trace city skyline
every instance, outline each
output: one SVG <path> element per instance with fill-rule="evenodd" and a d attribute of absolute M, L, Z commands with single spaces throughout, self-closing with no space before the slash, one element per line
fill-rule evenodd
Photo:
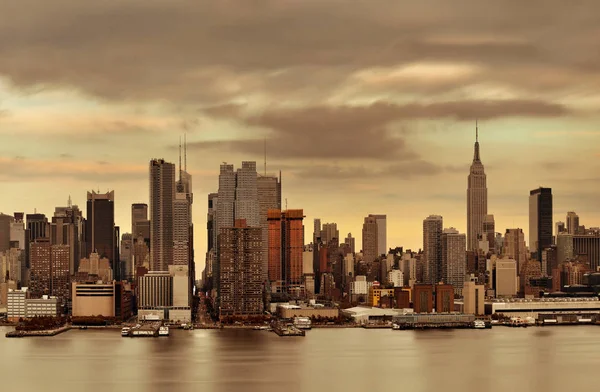
<path fill-rule="evenodd" d="M 466 234 L 465 181 L 472 155 L 473 123 L 478 118 L 488 184 L 488 213 L 494 214 L 496 231 L 522 227 L 528 239 L 528 191 L 541 186 L 553 188 L 554 221 L 565 220 L 567 211 L 577 211 L 583 225 L 594 226 L 600 219 L 597 209 L 597 146 L 600 139 L 597 84 L 599 75 L 590 54 L 595 51 L 593 14 L 555 1 L 543 8 L 523 4 L 486 5 L 465 0 L 470 13 L 440 0 L 434 7 L 385 1 L 375 7 L 359 2 L 345 8 L 333 1 L 282 5 L 267 1 L 259 11 L 250 5 L 158 4 L 148 9 L 135 0 L 128 3 L 128 15 L 121 20 L 122 6 L 101 4 L 72 7 L 67 0 L 51 10 L 14 4 L 0 34 L 13 37 L 12 44 L 1 47 L 0 82 L 0 160 L 7 168 L 0 178 L 11 191 L 0 195 L 0 212 L 43 212 L 48 217 L 70 197 L 83 209 L 87 190 L 115 191 L 115 224 L 128 233 L 132 203 L 147 203 L 147 163 L 153 156 L 176 162 L 178 134 L 188 133 L 188 170 L 194 178 L 194 192 L 202 197 L 193 210 L 193 223 L 202 228 L 207 213 L 203 196 L 217 189 L 220 162 L 256 161 L 262 173 L 265 137 L 267 142 L 267 171 L 274 175 L 282 171 L 284 195 L 290 209 L 303 208 L 308 223 L 318 216 L 325 222 L 336 222 L 342 233 L 352 232 L 361 250 L 362 217 L 375 213 L 387 214 L 388 246 L 422 247 L 421 220 L 430 215 L 442 215 L 447 224 Z M 162 34 L 143 47 L 137 44 L 148 37 L 148 21 Z M 196 255 L 205 254 L 206 237 L 195 235 Z M 299 21 L 288 27 L 276 21 L 286 16 Z M 21 14 L 37 21 L 25 25 Z M 105 26 L 115 23 L 115 29 L 107 34 Z M 204 257 L 195 257 L 201 271 Z"/>

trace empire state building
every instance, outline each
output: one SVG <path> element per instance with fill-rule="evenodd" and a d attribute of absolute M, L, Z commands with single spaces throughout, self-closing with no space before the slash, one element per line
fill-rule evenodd
<path fill-rule="evenodd" d="M 484 219 L 487 214 L 487 193 L 486 176 L 483 165 L 480 158 L 480 149 L 478 139 L 478 129 L 476 124 L 476 141 L 474 147 L 474 156 L 470 171 L 468 178 L 467 203 L 467 250 L 477 250 L 479 238 L 483 232 L 483 225 Z"/>

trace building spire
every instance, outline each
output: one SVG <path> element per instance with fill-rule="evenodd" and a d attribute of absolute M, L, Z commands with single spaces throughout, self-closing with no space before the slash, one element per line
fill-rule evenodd
<path fill-rule="evenodd" d="M 478 138 L 478 123 L 476 119 L 476 140 L 474 148 L 474 156 L 473 161 L 475 162 L 479 162 L 481 161 L 480 156 L 480 152 Z"/>
<path fill-rule="evenodd" d="M 180 135 L 179 142 L 179 182 L 181 182 L 182 178 L 182 139 Z"/>
<path fill-rule="evenodd" d="M 187 174 L 187 137 L 186 137 L 187 135 L 188 134 L 184 133 L 184 170 Z"/>

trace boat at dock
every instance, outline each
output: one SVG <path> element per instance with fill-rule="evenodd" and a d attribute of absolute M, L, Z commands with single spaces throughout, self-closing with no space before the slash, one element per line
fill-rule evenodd
<path fill-rule="evenodd" d="M 482 320 L 475 320 L 473 324 L 473 328 L 476 329 L 485 329 L 486 327 L 486 325 L 484 321 Z"/>
<path fill-rule="evenodd" d="M 312 327 L 312 323 L 310 318 L 306 317 L 296 317 L 295 316 L 293 326 L 299 329 L 310 330 Z"/>
<path fill-rule="evenodd" d="M 169 327 L 167 326 L 162 326 L 159 328 L 158 335 L 161 336 L 169 336 Z"/>
<path fill-rule="evenodd" d="M 130 327 L 123 327 L 121 331 L 121 336 L 126 337 L 128 337 L 131 329 Z"/>

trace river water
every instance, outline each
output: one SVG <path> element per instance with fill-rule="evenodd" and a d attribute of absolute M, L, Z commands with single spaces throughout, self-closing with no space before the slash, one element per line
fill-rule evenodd
<path fill-rule="evenodd" d="M 219 330 L 171 331 L 171 336 L 164 338 L 122 338 L 117 330 L 73 330 L 51 338 L 6 339 L 3 335 L 10 329 L 0 326 L 0 383 L 2 391 L 79 391 L 84 392 L 135 391 L 261 392 L 376 391 L 444 391 L 459 392 L 575 391 L 596 389 L 600 359 L 600 327 L 578 326 L 517 329 L 497 327 L 490 330 L 401 331 L 352 329 L 313 329 L 303 338 L 279 337 L 270 332 L 246 330 Z"/>

